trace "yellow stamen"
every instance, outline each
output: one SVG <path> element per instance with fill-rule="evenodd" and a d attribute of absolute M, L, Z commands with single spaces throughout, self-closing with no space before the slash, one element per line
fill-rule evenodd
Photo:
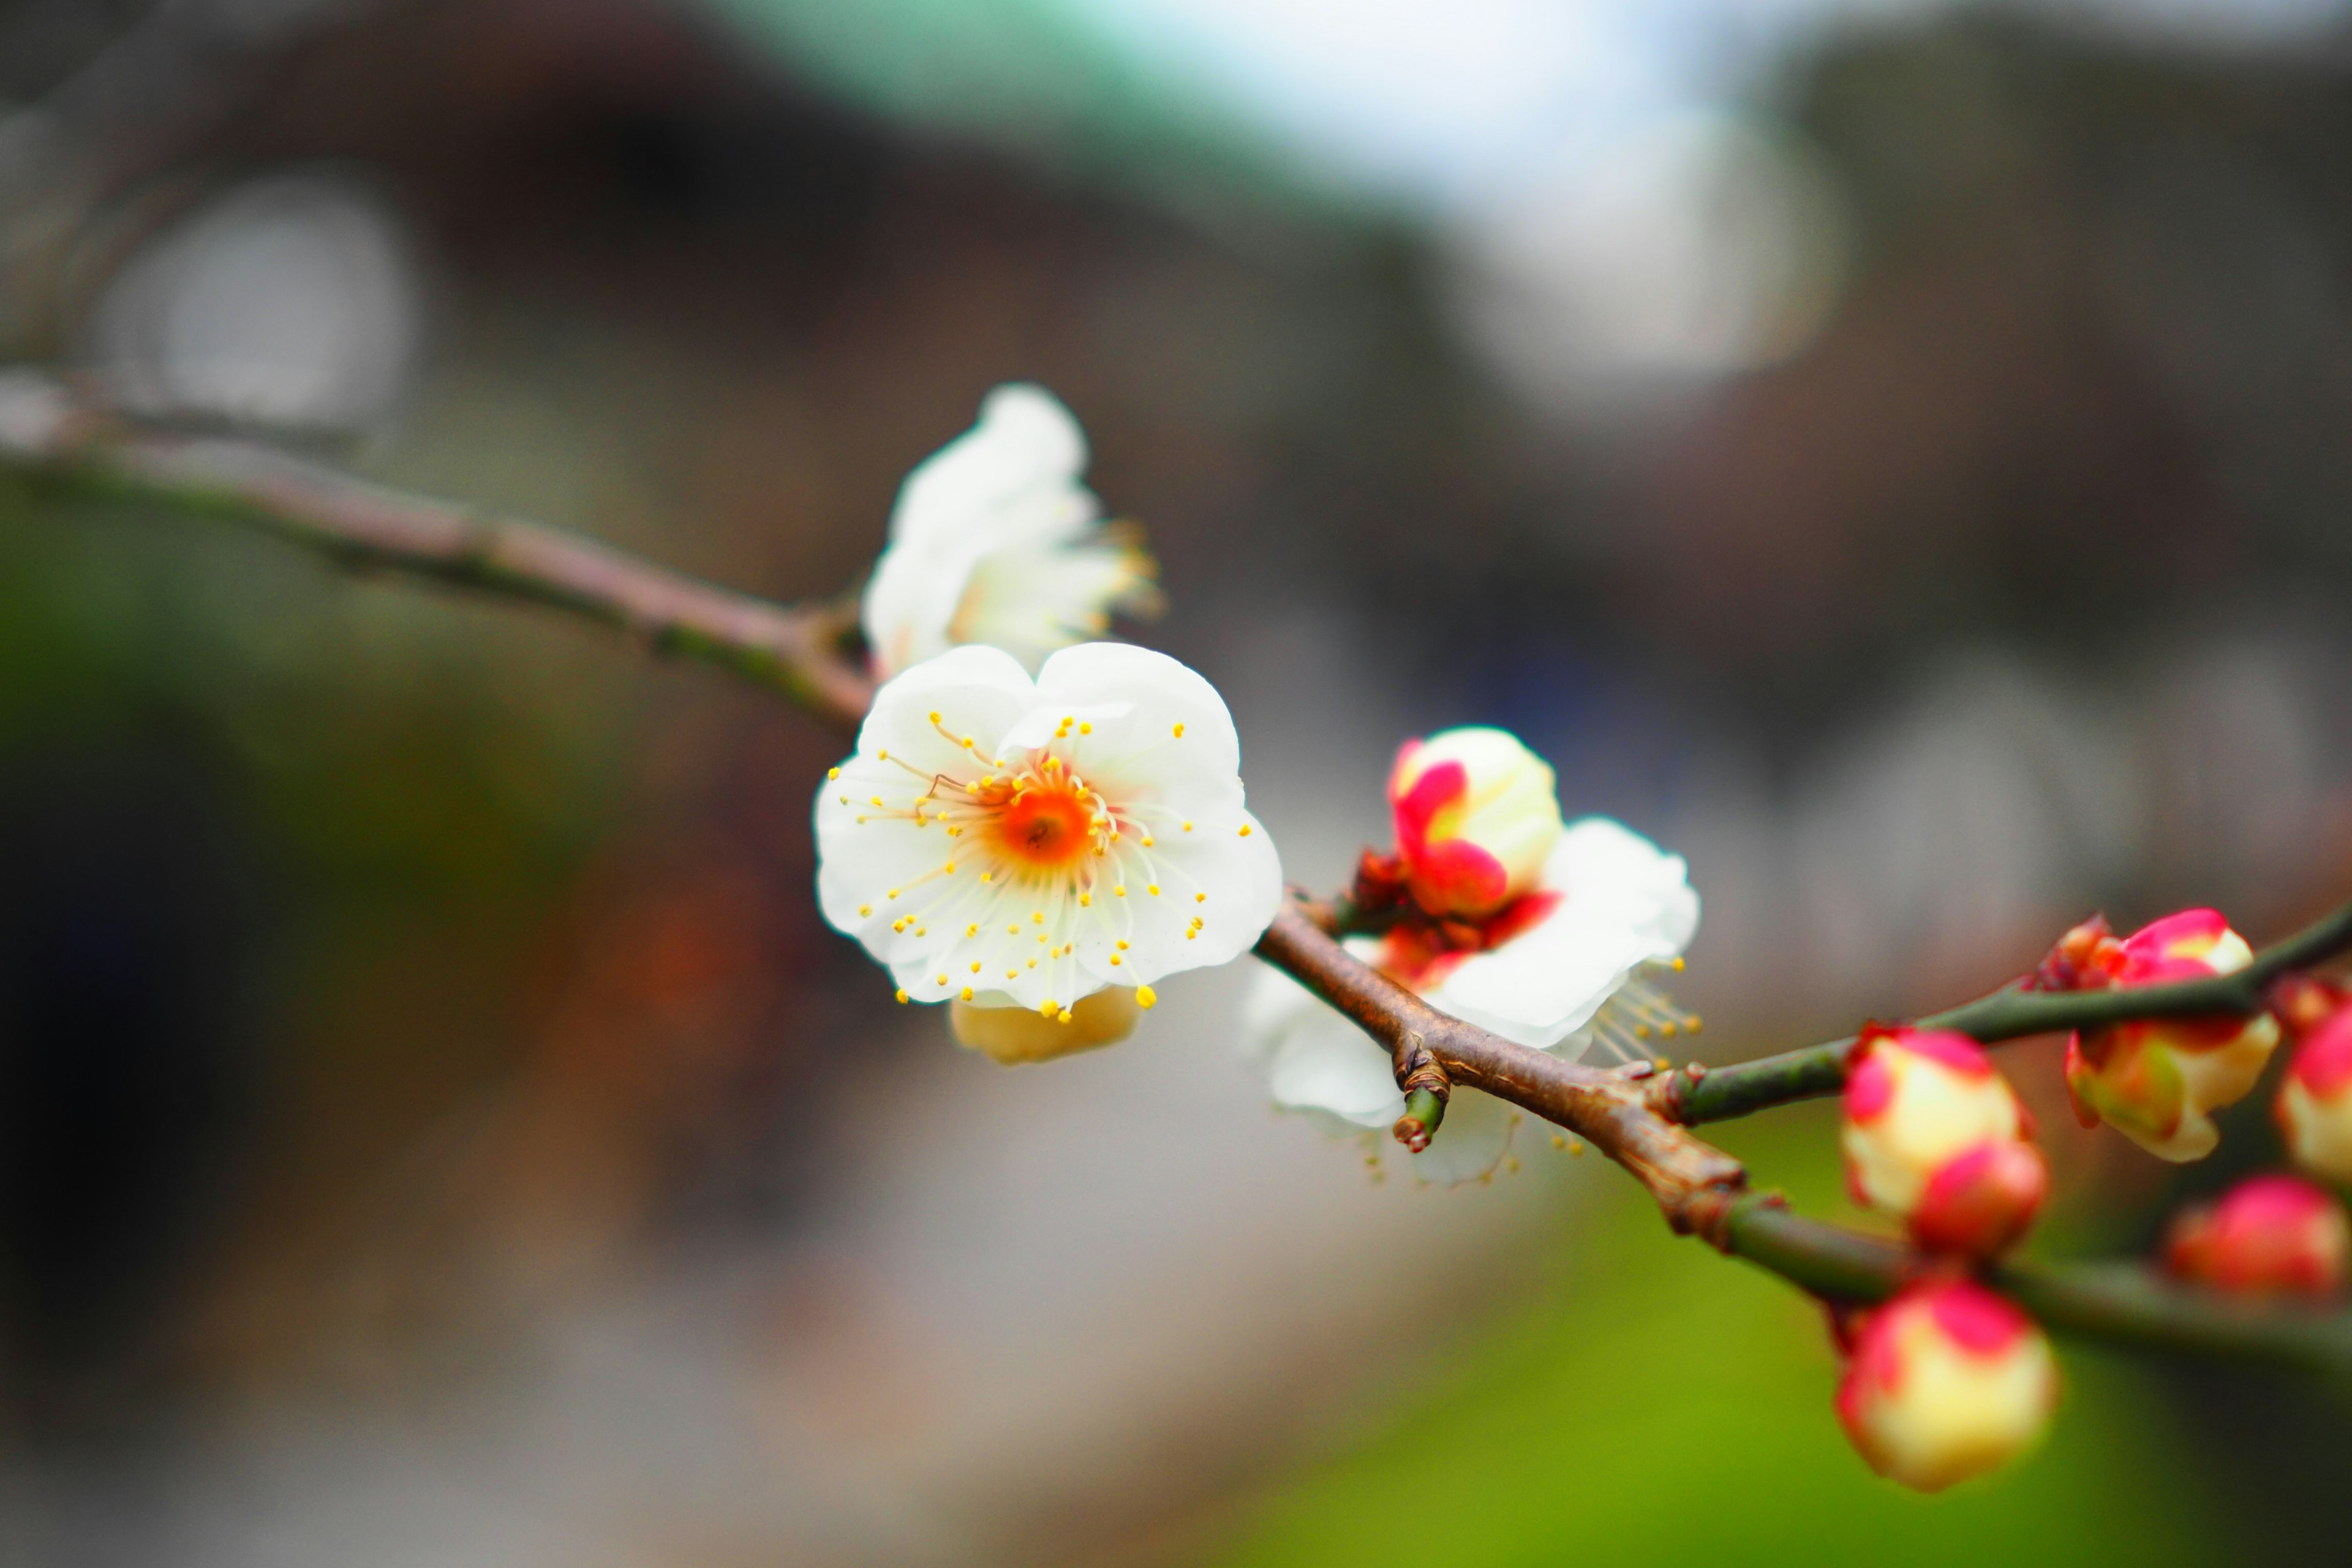
<path fill-rule="evenodd" d="M 1135 999 L 1139 1007 L 1149 1009 L 1154 1006 L 1157 1001 L 1156 992 L 1148 984 L 1137 988 Z"/>

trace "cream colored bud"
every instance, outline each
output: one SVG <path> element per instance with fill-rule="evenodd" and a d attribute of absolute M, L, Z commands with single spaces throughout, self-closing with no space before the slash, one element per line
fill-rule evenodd
<path fill-rule="evenodd" d="M 1402 748 L 1389 786 L 1399 848 L 1413 898 L 1429 913 L 1475 919 L 1488 915 L 1537 888 L 1547 859 L 1563 833 L 1553 770 L 1507 732 L 1494 728 L 1473 727 L 1448 731 Z"/>
<path fill-rule="evenodd" d="M 950 1006 L 951 1029 L 958 1042 L 1007 1066 L 1042 1061 L 1115 1043 L 1131 1035 L 1140 1016 L 1134 990 L 1114 986 L 1095 992 L 1049 1017 L 1036 1010 L 1015 1006 L 990 1006 L 954 1001 Z"/>
<path fill-rule="evenodd" d="M 1971 1282 L 1916 1286 L 1871 1313 L 1855 1337 L 1851 1363 L 1837 1396 L 1837 1413 L 1854 1446 L 1876 1472 L 1918 1491 L 1935 1491 L 2000 1467 L 2039 1438 L 2054 1411 L 2060 1388 L 2055 1359 L 2042 1331 L 2012 1304 Z"/>

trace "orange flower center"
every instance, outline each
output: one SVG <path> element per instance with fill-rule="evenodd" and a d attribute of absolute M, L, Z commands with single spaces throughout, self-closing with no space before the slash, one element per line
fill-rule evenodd
<path fill-rule="evenodd" d="M 1066 769 L 1049 766 L 1039 774 L 1023 779 L 998 802 L 982 798 L 982 804 L 997 806 L 990 830 L 998 847 L 1017 865 L 1041 870 L 1060 870 L 1073 866 L 1095 846 L 1097 822 L 1104 816 L 1097 796 L 1076 782 Z"/>

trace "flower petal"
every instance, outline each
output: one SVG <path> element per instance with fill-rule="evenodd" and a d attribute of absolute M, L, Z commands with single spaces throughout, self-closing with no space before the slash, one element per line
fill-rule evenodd
<path fill-rule="evenodd" d="M 1231 962 L 1254 945 L 1271 921 L 1284 895 L 1280 862 L 1269 837 L 1247 812 L 1236 812 L 1218 821 L 1218 830 L 1172 834 L 1150 847 L 1123 838 L 1101 862 L 1088 922 L 1080 926 L 1077 957 L 1089 973 L 1110 984 L 1146 984 L 1164 974 Z"/>
<path fill-rule="evenodd" d="M 1258 1055 L 1275 1103 L 1287 1110 L 1321 1111 L 1357 1127 L 1385 1129 L 1402 1114 L 1403 1105 L 1386 1051 L 1353 1024 L 1278 971 L 1261 966 L 1244 1008 L 1244 1041 Z"/>
<path fill-rule="evenodd" d="M 1148 758 L 1152 771 L 1171 783 L 1181 776 L 1226 780 L 1239 774 L 1240 744 L 1229 710 L 1213 686 L 1203 677 L 1169 656 L 1127 644 L 1092 643 L 1063 649 L 1047 659 L 1038 673 L 1037 687 L 1041 704 L 1081 706 L 1118 701 L 1132 702 L 1136 712 L 1128 728 L 1116 737 L 1108 736 L 1083 763 L 1086 771 L 1127 776 Z"/>
<path fill-rule="evenodd" d="M 1096 500 L 1076 481 L 1088 458 L 1084 434 L 1068 409 L 1043 387 L 1015 383 L 993 389 L 983 401 L 976 425 L 910 471 L 894 508 L 889 531 L 894 543 L 989 526 L 993 546 L 1045 534 L 1075 532 L 1097 513 Z"/>
<path fill-rule="evenodd" d="M 1643 958 L 1668 958 L 1684 952 L 1696 933 L 1699 913 L 1698 895 L 1688 886 L 1686 864 L 1682 857 L 1663 852 L 1649 840 L 1607 817 L 1586 817 L 1570 826 L 1547 864 L 1543 885 L 1566 892 L 1566 902 L 1598 920 L 1604 918 L 1623 924 L 1640 939 Z"/>
<path fill-rule="evenodd" d="M 1089 598 L 1070 610 L 1040 605 L 1035 595 L 1046 590 L 1099 592 L 1110 563 L 1092 559 L 1079 580 L 1069 580 L 1057 569 L 1045 574 L 1050 584 L 1019 570 L 972 602 L 971 591 L 984 563 L 1003 551 L 1036 555 L 1086 532 L 1100 512 L 1097 499 L 1076 479 L 1087 458 L 1084 437 L 1066 408 L 1039 387 L 1011 384 L 991 393 L 973 428 L 918 466 L 903 486 L 890 522 L 890 541 L 862 598 L 861 623 L 878 671 L 887 677 L 936 657 L 956 642 L 994 642 L 1001 634 L 1019 637 L 1031 658 L 1067 638 L 1052 630 L 1072 618 L 1083 624 L 1098 617 L 1099 600 Z M 1006 587 L 1026 584 L 1035 592 L 1008 596 Z"/>
<path fill-rule="evenodd" d="M 1546 865 L 1544 885 L 1563 896 L 1544 920 L 1498 947 L 1463 961 L 1429 994 L 1435 1005 L 1519 1043 L 1549 1047 L 1585 1026 L 1641 963 L 1672 956 L 1686 944 L 1697 923 L 1697 898 L 1686 882 L 1684 862 L 1612 821 L 1588 817 L 1570 826 Z"/>

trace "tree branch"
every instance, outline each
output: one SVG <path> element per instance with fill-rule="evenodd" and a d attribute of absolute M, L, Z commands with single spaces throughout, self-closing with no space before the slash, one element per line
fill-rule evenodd
<path fill-rule="evenodd" d="M 356 568 L 383 568 L 558 608 L 633 634 L 653 649 L 701 659 L 767 686 L 841 731 L 855 731 L 871 700 L 871 682 L 842 648 L 852 615 L 838 605 L 784 606 L 698 582 L 573 535 L 370 486 L 255 443 L 143 431 L 79 402 L 52 376 L 0 372 L 0 466 L 70 492 L 156 502 L 257 526 Z M 1517 1045 L 1444 1014 L 1345 952 L 1332 931 L 1382 921 L 1349 900 L 1286 899 L 1255 950 L 1387 1045 L 1407 1089 L 1440 1102 L 1439 1086 L 1465 1084 L 1503 1099 L 1588 1141 L 1642 1181 L 1673 1226 L 1831 1300 L 1875 1301 L 1938 1266 L 1896 1243 L 1791 1215 L 1776 1196 L 1748 1192 L 1742 1165 L 1685 1127 L 1842 1088 L 1847 1040 L 1710 1072 L 1694 1068 L 1654 1078 L 1645 1064 L 1605 1071 Z M 1989 1278 L 2053 1328 L 2152 1346 L 2229 1353 L 2334 1373 L 2352 1372 L 2352 1314 L 2229 1300 L 2166 1283 L 2136 1268 L 2055 1268 L 2017 1264 Z M 2252 968 L 2213 981 L 2132 991 L 2032 994 L 2015 986 L 1922 1022 L 1991 1040 L 2139 1016 L 2252 1012 L 2275 977 L 2352 947 L 2352 906 L 2258 956 Z"/>
<path fill-rule="evenodd" d="M 1956 1030 L 1988 1044 L 2058 1031 L 2093 1028 L 2141 1017 L 2248 1015 L 2263 1009 L 2276 980 L 2352 949 L 2352 904 L 2347 904 L 2285 940 L 2260 951 L 2246 967 L 2223 976 L 2163 985 L 2074 991 L 2032 991 L 2020 981 L 1973 1002 L 1915 1020 L 1919 1027 Z M 1688 1126 L 1731 1119 L 1774 1106 L 1842 1092 L 1853 1037 L 1722 1068 L 1676 1070 L 1652 1081 L 1649 1102 L 1660 1114 Z"/>
<path fill-rule="evenodd" d="M 2011 1297 L 2052 1331 L 2158 1350 L 2231 1356 L 2337 1376 L 2352 1376 L 2352 1314 L 2338 1304 L 2234 1297 L 2170 1281 L 2137 1264 L 2052 1265 L 2016 1261 L 1989 1270 L 1986 1282 Z M 1750 1260 L 1827 1300 L 1872 1302 L 1937 1271 L 1937 1263 L 1895 1242 L 1793 1215 L 1771 1194 L 1751 1194 L 1736 1200 L 1722 1225 L 1724 1251 Z"/>
<path fill-rule="evenodd" d="M 855 612 L 835 603 L 785 606 L 698 582 L 573 534 L 375 487 L 253 442 L 174 435 L 131 426 L 75 399 L 64 383 L 36 372 L 0 374 L 0 464 L 58 488 L 92 496 L 150 501 L 260 527 L 354 569 L 387 569 L 564 610 L 629 634 L 655 651 L 700 659 L 770 688 L 840 731 L 854 732 L 870 701 L 872 687 L 859 662 L 841 649 Z"/>
<path fill-rule="evenodd" d="M 1793 1215 L 1776 1194 L 1750 1192 L 1740 1163 L 1657 1114 L 1635 1069 L 1602 1070 L 1522 1047 L 1435 1011 L 1409 991 L 1347 953 L 1312 918 L 1327 911 L 1286 901 L 1256 952 L 1306 984 L 1401 1057 L 1424 1048 L 1456 1082 L 1471 1084 L 1583 1137 L 1642 1181 L 1676 1231 L 1698 1236 L 1729 1255 L 1740 1257 L 1827 1300 L 1873 1302 L 1950 1267 L 1895 1241 Z M 2135 1265 L 2057 1267 L 2020 1262 L 1994 1268 L 1987 1279 L 2054 1331 L 2154 1348 L 2223 1354 L 2352 1376 L 2352 1312 L 2297 1303 L 2238 1300 L 2167 1281 Z M 2317 927 L 2273 951 L 2273 974 L 2312 961 Z"/>
<path fill-rule="evenodd" d="M 1739 1163 L 1653 1112 L 1644 1103 L 1641 1081 L 1625 1071 L 1596 1068 L 1514 1043 L 1434 1009 L 1405 987 L 1356 959 L 1287 899 L 1255 951 L 1340 1011 L 1402 1060 L 1425 1049 L 1453 1083 L 1483 1089 L 1582 1137 L 1643 1183 L 1677 1232 L 1701 1228 L 1722 1195 L 1742 1190 L 1746 1175 Z"/>

